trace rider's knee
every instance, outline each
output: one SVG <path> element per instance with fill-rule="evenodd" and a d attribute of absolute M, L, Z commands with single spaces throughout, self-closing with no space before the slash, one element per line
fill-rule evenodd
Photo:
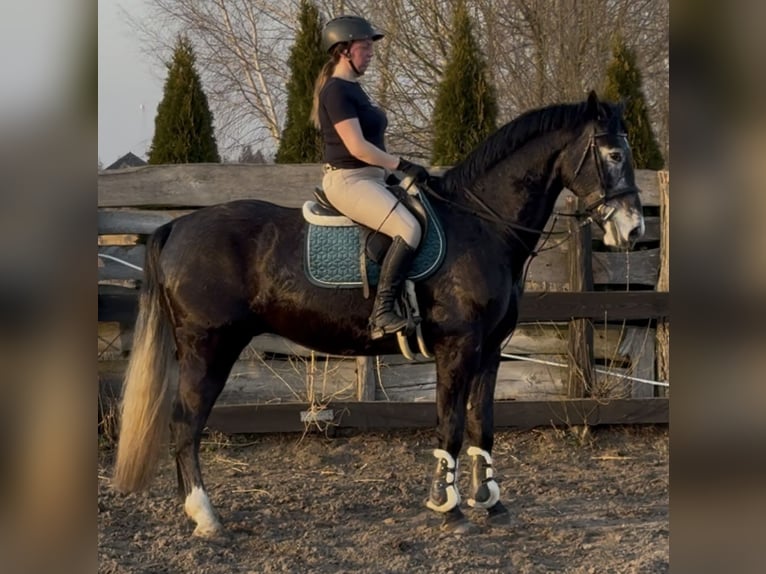
<path fill-rule="evenodd" d="M 409 246 L 414 249 L 419 246 L 422 236 L 422 231 L 419 222 L 412 215 L 411 218 L 412 221 L 408 222 L 406 233 L 401 236 Z"/>

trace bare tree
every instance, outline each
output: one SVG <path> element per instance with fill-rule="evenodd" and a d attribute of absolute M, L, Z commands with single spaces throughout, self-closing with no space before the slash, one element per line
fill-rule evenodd
<path fill-rule="evenodd" d="M 498 93 L 506 95 L 500 101 L 501 117 L 511 118 L 527 109 L 557 102 L 582 99 L 589 90 L 602 88 L 611 52 L 612 38 L 620 34 L 629 46 L 636 51 L 644 77 L 648 101 L 656 132 L 667 134 L 669 8 L 667 0 L 508 0 L 499 5 L 493 0 L 476 0 L 486 32 L 487 50 L 493 64 Z"/>
<path fill-rule="evenodd" d="M 501 124 L 528 109 L 557 102 L 583 99 L 589 89 L 602 87 L 610 57 L 612 37 L 618 33 L 636 53 L 642 71 L 649 114 L 666 157 L 668 149 L 668 29 L 669 0 L 472 0 L 467 3 L 476 25 L 477 37 L 497 90 Z M 185 31 L 196 47 L 200 72 L 216 118 L 216 129 L 221 148 L 235 154 L 247 142 L 269 151 L 276 150 L 284 122 L 289 49 L 296 34 L 299 0 L 146 0 L 153 7 L 151 20 L 137 24 L 153 54 L 164 53 L 177 31 Z M 456 0 L 316 0 L 323 20 L 343 14 L 363 15 L 386 33 L 386 39 L 376 44 L 377 58 L 361 82 L 370 95 L 388 112 L 389 124 L 387 147 L 394 153 L 428 159 L 432 140 L 431 117 L 436 90 L 450 49 L 448 28 Z"/>
<path fill-rule="evenodd" d="M 230 152 L 239 148 L 245 143 L 255 143 L 269 149 L 275 149 L 281 135 L 285 104 L 284 86 L 289 72 L 286 63 L 290 44 L 295 35 L 297 2 L 285 0 L 149 0 L 150 16 L 146 21 L 132 20 L 135 28 L 139 30 L 150 54 L 165 56 L 170 36 L 182 30 L 192 41 L 198 54 L 198 63 L 205 88 L 215 112 L 217 131 L 224 148 Z"/>

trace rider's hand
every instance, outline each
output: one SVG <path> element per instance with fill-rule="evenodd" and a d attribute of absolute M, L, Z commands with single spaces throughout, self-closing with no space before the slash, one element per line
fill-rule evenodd
<path fill-rule="evenodd" d="M 426 168 L 418 164 L 406 160 L 401 157 L 396 169 L 413 178 L 416 183 L 424 183 L 429 179 L 430 175 Z"/>

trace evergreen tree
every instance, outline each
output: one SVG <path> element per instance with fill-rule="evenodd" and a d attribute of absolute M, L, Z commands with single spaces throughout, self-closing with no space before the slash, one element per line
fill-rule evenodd
<path fill-rule="evenodd" d="M 613 58 L 607 70 L 607 77 L 604 98 L 608 100 L 617 101 L 623 100 L 626 104 L 624 117 L 628 133 L 628 140 L 632 151 L 635 169 L 647 169 L 658 170 L 663 168 L 664 162 L 660 148 L 650 124 L 646 102 L 643 94 L 641 73 L 637 66 L 635 51 L 626 46 L 622 39 L 617 39 L 614 44 L 613 51 Z"/>
<path fill-rule="evenodd" d="M 286 122 L 275 158 L 276 163 L 286 163 L 319 162 L 321 158 L 321 139 L 319 131 L 315 128 L 310 120 L 315 80 L 327 59 L 327 55 L 321 50 L 321 25 L 318 10 L 312 0 L 302 0 L 299 17 L 299 30 L 288 61 L 291 73 L 287 86 L 288 93 Z"/>
<path fill-rule="evenodd" d="M 254 155 L 252 150 L 252 146 L 249 144 L 245 144 L 247 145 L 242 146 L 242 150 L 238 159 L 238 163 L 253 163 Z"/>
<path fill-rule="evenodd" d="M 251 144 L 247 144 L 242 147 L 242 150 L 238 159 L 238 163 L 265 164 L 266 162 L 262 152 L 260 149 L 253 153 Z"/>
<path fill-rule="evenodd" d="M 155 119 L 155 131 L 148 157 L 149 164 L 162 164 L 220 162 L 213 126 L 213 117 L 208 105 L 208 101 L 202 87 L 200 78 L 195 68 L 195 57 L 191 43 L 185 36 L 179 36 L 177 40 L 164 88 L 163 98 L 158 107 Z"/>
<path fill-rule="evenodd" d="M 497 103 L 494 89 L 487 76 L 487 65 L 481 57 L 481 50 L 473 35 L 473 26 L 464 1 L 457 4 L 452 23 L 452 43 L 450 57 L 445 68 L 444 76 L 439 85 L 433 115 L 434 137 L 432 165 L 451 165 L 463 160 L 479 143 L 496 129 Z"/>

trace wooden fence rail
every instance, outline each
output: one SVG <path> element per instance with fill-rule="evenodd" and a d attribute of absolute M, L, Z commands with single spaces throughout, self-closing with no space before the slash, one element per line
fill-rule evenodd
<path fill-rule="evenodd" d="M 567 408 L 567 397 L 608 398 L 615 411 L 629 413 L 623 422 L 666 422 L 667 407 L 655 404 L 656 388 L 634 379 L 656 379 L 658 357 L 667 358 L 670 293 L 666 283 L 667 251 L 667 172 L 637 171 L 637 181 L 642 190 L 647 232 L 635 250 L 628 254 L 605 251 L 601 231 L 594 226 L 535 259 L 528 274 L 520 311 L 520 326 L 502 351 L 513 358 L 504 359 L 499 370 L 496 398 L 501 412 L 547 425 L 543 409 Z M 322 177 L 319 165 L 198 165 L 152 166 L 100 173 L 98 182 L 99 284 L 99 372 L 101 388 L 107 398 L 117 395 L 132 344 L 146 238 L 158 226 L 202 206 L 238 199 L 262 199 L 290 207 L 299 207 Z M 272 427 L 268 417 L 305 408 L 309 396 L 323 405 L 336 405 L 335 412 L 345 412 L 354 401 L 353 417 L 334 424 L 363 426 L 361 416 L 382 422 L 386 404 L 408 405 L 403 421 L 430 421 L 435 393 L 435 369 L 432 362 L 409 363 L 399 356 L 356 358 L 317 355 L 277 336 L 257 336 L 242 354 L 218 403 L 217 411 L 240 422 L 222 426 L 255 432 Z M 574 196 L 565 191 L 557 203 L 556 212 L 572 212 L 576 207 Z M 572 218 L 551 218 L 547 228 L 566 233 Z M 261 415 L 271 413 L 259 423 L 248 424 L 243 413 L 249 408 Z M 506 401 L 528 404 L 526 408 L 499 406 Z M 225 419 L 213 415 L 211 424 Z M 560 401 L 559 407 L 542 406 Z"/>

